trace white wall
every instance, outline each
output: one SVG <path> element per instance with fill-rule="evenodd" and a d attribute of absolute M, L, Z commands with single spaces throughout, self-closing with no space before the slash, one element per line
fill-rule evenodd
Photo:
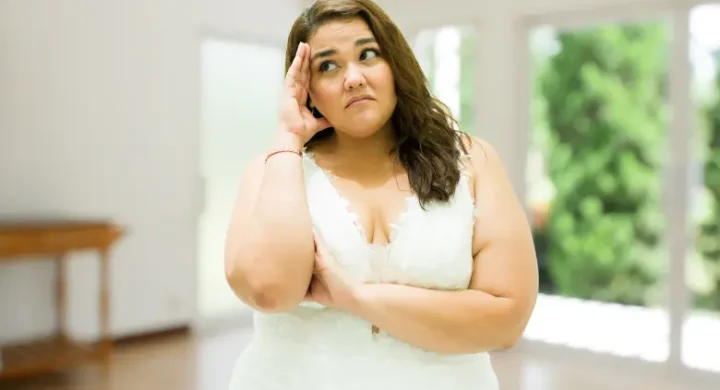
<path fill-rule="evenodd" d="M 189 0 L 100 2 L 89 0 L 50 2 L 39 0 L 12 0 L 0 2 L 0 186 L 0 211 L 20 215 L 56 215 L 66 217 L 112 218 L 129 229 L 114 253 L 112 267 L 112 329 L 117 335 L 181 323 L 192 317 L 195 309 L 195 284 L 196 220 L 199 202 L 197 164 L 197 62 L 195 3 Z M 26 338 L 53 331 L 52 267 L 45 263 L 12 265 L 0 267 L 0 339 Z M 71 328 L 81 336 L 89 336 L 97 332 L 96 310 L 97 266 L 92 255 L 73 256 L 70 278 Z"/>
<path fill-rule="evenodd" d="M 306 3 L 306 0 L 265 0 L 261 1 L 243 0 L 199 0 L 202 4 L 202 23 L 201 28 L 204 34 L 219 38 L 224 38 L 258 44 L 280 46 L 284 48 L 291 25 L 300 13 L 302 1 Z"/>
<path fill-rule="evenodd" d="M 293 1 L 272 0 L 259 3 L 242 0 L 184 0 L 101 2 L 82 0 L 51 2 L 40 0 L 4 0 L 0 4 L 0 214 L 113 218 L 130 230 L 114 252 L 112 270 L 112 330 L 118 336 L 188 323 L 197 319 L 198 225 L 205 197 L 199 163 L 200 141 L 200 41 L 207 36 L 283 47 L 290 24 L 300 9 Z M 47 262 L 0 265 L 0 341 L 24 339 L 53 331 L 53 267 Z M 69 296 L 71 330 L 85 338 L 97 334 L 97 265 L 92 254 L 73 255 Z"/>

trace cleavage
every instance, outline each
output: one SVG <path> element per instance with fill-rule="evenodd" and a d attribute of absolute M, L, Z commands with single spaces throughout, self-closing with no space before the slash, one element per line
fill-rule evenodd
<path fill-rule="evenodd" d="M 342 180 L 336 180 L 333 184 L 339 195 L 347 204 L 347 212 L 353 215 L 358 230 L 365 242 L 371 245 L 390 245 L 409 207 L 409 202 L 412 198 L 410 191 L 401 191 L 393 178 L 389 183 L 377 188 L 368 189 L 355 182 Z"/>

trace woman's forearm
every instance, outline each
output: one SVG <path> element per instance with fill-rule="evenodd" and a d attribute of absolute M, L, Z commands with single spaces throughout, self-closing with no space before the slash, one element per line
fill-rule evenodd
<path fill-rule="evenodd" d="M 394 337 L 421 348 L 442 353 L 477 353 L 511 346 L 520 338 L 525 325 L 520 321 L 512 300 L 498 297 L 476 290 L 448 291 L 433 290 L 394 284 L 367 284 L 360 287 L 354 306 L 348 310 L 352 313 L 367 320 L 383 331 Z"/>
<path fill-rule="evenodd" d="M 298 305 L 305 296 L 313 270 L 314 254 L 313 234 L 305 188 L 302 157 L 294 153 L 277 153 L 263 163 L 263 173 L 255 204 L 246 221 L 242 222 L 248 227 L 240 237 L 232 237 L 238 242 L 229 246 L 235 248 L 230 260 L 233 270 L 228 277 L 231 285 L 254 306 L 265 311 L 285 311 Z M 275 149 L 300 149 L 302 145 L 288 138 L 276 141 Z"/>

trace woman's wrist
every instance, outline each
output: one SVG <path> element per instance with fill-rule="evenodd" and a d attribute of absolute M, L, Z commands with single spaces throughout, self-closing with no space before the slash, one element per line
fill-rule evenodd
<path fill-rule="evenodd" d="M 353 287 L 350 295 L 350 299 L 344 304 L 342 309 L 354 315 L 360 316 L 363 312 L 373 300 L 373 290 L 371 284 L 363 283 L 359 283 Z"/>

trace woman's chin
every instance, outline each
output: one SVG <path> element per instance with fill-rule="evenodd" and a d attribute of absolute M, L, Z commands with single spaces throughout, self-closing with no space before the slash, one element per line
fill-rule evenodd
<path fill-rule="evenodd" d="M 380 126 L 375 126 L 364 124 L 366 125 L 356 127 L 346 128 L 343 130 L 341 132 L 350 137 L 359 139 L 371 137 L 377 134 L 381 131 L 382 127 Z"/>
<path fill-rule="evenodd" d="M 381 131 L 387 122 L 379 119 L 377 115 L 369 113 L 371 115 L 365 115 L 349 118 L 345 121 L 344 125 L 337 130 L 345 134 L 354 138 L 366 138 L 374 135 Z"/>

